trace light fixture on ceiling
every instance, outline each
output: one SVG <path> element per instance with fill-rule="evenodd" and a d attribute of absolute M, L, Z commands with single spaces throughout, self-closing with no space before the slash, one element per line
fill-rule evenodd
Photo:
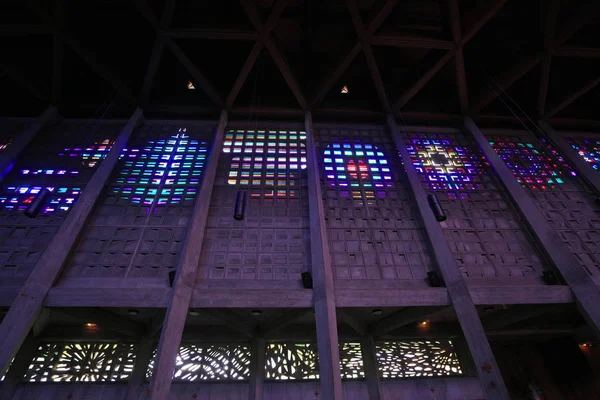
<path fill-rule="evenodd" d="M 345 84 L 341 90 L 341 93 L 344 94 L 348 94 L 349 92 L 348 86 L 346 85 Z"/>
<path fill-rule="evenodd" d="M 251 315 L 255 316 L 259 316 L 263 313 L 262 312 L 261 310 L 252 310 L 250 313 Z"/>
<path fill-rule="evenodd" d="M 137 316 L 139 314 L 138 310 L 134 309 L 129 309 L 128 308 L 127 313 L 132 316 Z"/>
<path fill-rule="evenodd" d="M 192 316 L 196 317 L 200 315 L 200 313 L 198 311 L 194 310 L 190 310 L 189 313 L 190 316 Z"/>
<path fill-rule="evenodd" d="M 383 311 L 382 309 L 376 309 L 372 310 L 372 313 L 375 315 L 380 315 L 384 312 Z"/>
<path fill-rule="evenodd" d="M 194 85 L 191 81 L 188 81 L 187 88 L 188 90 L 192 90 L 196 89 Z"/>
<path fill-rule="evenodd" d="M 420 323 L 419 321 L 419 326 L 423 327 L 427 327 L 429 325 L 429 321 L 421 321 Z"/>

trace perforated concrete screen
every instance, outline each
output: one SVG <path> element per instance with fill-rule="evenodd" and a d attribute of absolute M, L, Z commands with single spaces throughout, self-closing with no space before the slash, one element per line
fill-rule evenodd
<path fill-rule="evenodd" d="M 66 215 L 70 211 L 106 153 L 111 141 L 115 138 L 122 127 L 121 123 L 110 123 L 98 125 L 93 123 L 65 122 L 55 127 L 48 129 L 36 137 L 19 158 L 10 173 L 0 184 L 0 278 L 0 285 L 20 284 L 29 274 Z M 44 187 L 52 190 L 52 194 L 41 210 L 40 214 L 33 218 L 26 217 L 23 212 Z"/>
<path fill-rule="evenodd" d="M 308 237 L 308 205 L 306 185 L 306 136 L 303 131 L 284 127 L 264 129 L 232 129 L 226 132 L 223 150 L 220 156 L 216 179 L 213 190 L 201 256 L 199 278 L 218 279 L 268 280 L 299 280 L 302 268 L 310 266 L 310 251 Z M 236 191 L 247 191 L 247 205 L 244 220 L 235 220 L 233 216 Z"/>
<path fill-rule="evenodd" d="M 472 140 L 459 132 L 454 133 L 408 132 L 407 137 L 407 147 L 416 170 L 420 173 L 425 189 L 436 196 L 447 216 L 447 220 L 441 223 L 448 243 L 465 278 L 480 278 L 540 276 L 543 269 L 540 257 L 536 254 L 535 245 L 524 225 L 522 218 L 512 205 L 481 152 Z"/>
<path fill-rule="evenodd" d="M 580 181 L 575 171 L 567 164 L 565 160 L 551 145 L 544 141 L 540 141 L 529 135 L 518 136 L 487 136 L 494 149 L 506 163 L 522 186 L 528 190 L 550 225 L 559 235 L 590 274 L 595 275 L 599 274 L 600 256 L 600 215 L 596 212 L 597 207 Z"/>
<path fill-rule="evenodd" d="M 364 128 L 365 129 L 321 128 L 315 130 L 327 229 L 335 279 L 425 279 L 427 271 L 432 270 L 432 261 L 429 255 L 428 244 L 413 202 L 408 193 L 408 183 L 400 176 L 401 168 L 396 149 L 386 131 L 382 127 Z"/>
<path fill-rule="evenodd" d="M 176 269 L 206 161 L 210 142 L 214 128 L 208 125 L 183 126 L 175 125 L 145 124 L 136 132 L 121 155 L 120 160 L 112 176 L 108 187 L 100 198 L 81 241 L 69 263 L 65 276 L 85 278 L 141 278 L 166 279 L 168 272 Z"/>

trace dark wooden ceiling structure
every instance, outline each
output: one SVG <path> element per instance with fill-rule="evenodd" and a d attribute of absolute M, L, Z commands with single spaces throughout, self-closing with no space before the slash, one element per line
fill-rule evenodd
<path fill-rule="evenodd" d="M 332 120 L 379 119 L 391 111 L 408 122 L 453 122 L 470 115 L 482 123 L 517 120 L 507 103 L 533 119 L 544 118 L 561 125 L 600 126 L 596 110 L 600 99 L 600 1 L 590 0 L 232 0 L 207 1 L 181 0 L 33 0 L 3 3 L 0 15 L 0 58 L 1 116 L 36 116 L 53 103 L 63 116 L 93 118 L 110 105 L 112 117 L 128 117 L 138 104 L 148 117 L 204 118 L 218 116 L 219 109 L 226 108 L 243 118 L 249 115 L 287 118 L 299 116 L 308 108 L 318 117 Z M 350 93 L 340 93 L 345 84 Z M 187 89 L 190 80 L 196 90 Z"/>

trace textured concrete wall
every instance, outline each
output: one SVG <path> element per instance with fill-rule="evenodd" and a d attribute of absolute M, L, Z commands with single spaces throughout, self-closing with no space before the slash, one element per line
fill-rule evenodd
<path fill-rule="evenodd" d="M 198 279 L 275 280 L 299 280 L 302 268 L 310 265 L 310 252 L 308 234 L 308 208 L 306 170 L 300 167 L 305 147 L 298 147 L 298 153 L 289 154 L 291 142 L 305 146 L 306 140 L 300 139 L 301 131 L 280 127 L 265 130 L 265 139 L 244 139 L 243 153 L 225 152 L 221 153 L 210 205 Z M 245 218 L 239 221 L 233 218 L 235 198 L 237 190 L 246 190 L 248 197 Z M 251 171 L 248 184 L 240 183 L 245 179 L 238 176 L 231 178 L 230 171 L 243 171 L 243 164 L 253 171 L 256 165 L 257 176 Z M 273 183 L 267 175 L 267 157 L 275 157 L 275 163 Z M 289 169 L 291 157 L 297 157 L 298 169 Z M 244 147 L 246 143 L 255 140 L 265 145 Z M 279 132 L 286 132 L 284 137 L 298 135 L 296 139 L 279 138 Z M 232 128 L 227 134 L 246 134 Z M 228 137 L 226 136 L 224 148 L 227 149 Z M 256 156 L 264 157 L 262 161 L 257 161 Z M 254 130 L 258 136 L 260 125 Z M 268 135 L 278 135 L 270 140 Z M 277 145 L 269 147 L 269 142 Z M 270 153 L 268 149 L 277 149 Z"/>
<path fill-rule="evenodd" d="M 355 280 L 374 279 L 425 280 L 427 272 L 433 268 L 426 237 L 412 199 L 408 192 L 408 184 L 403 175 L 397 152 L 387 131 L 382 127 L 355 129 L 333 128 L 315 128 L 315 134 L 322 185 L 323 198 L 334 276 L 337 280 Z M 347 151 L 356 151 L 355 144 L 374 146 L 375 153 L 380 152 L 384 155 L 377 159 L 377 164 L 369 164 L 375 157 L 360 155 L 345 156 L 343 144 L 352 145 Z M 352 171 L 335 169 L 348 167 L 352 160 L 356 165 L 360 159 L 369 169 L 372 165 L 380 169 L 388 167 L 390 171 L 377 174 L 366 171 L 358 171 L 356 176 Z M 324 154 L 328 150 L 335 151 L 334 144 L 341 144 L 342 155 Z M 374 185 L 381 181 L 381 188 Z M 379 164 L 384 159 L 388 164 Z M 336 158 L 343 160 L 336 164 Z M 333 158 L 331 163 L 325 158 Z M 327 171 L 327 166 L 334 168 Z"/>
<path fill-rule="evenodd" d="M 90 167 L 89 161 L 82 158 L 86 147 L 108 138 L 115 138 L 122 124 L 113 123 L 96 126 L 93 121 L 83 123 L 70 121 L 66 121 L 59 125 L 41 132 L 19 158 L 11 172 L 0 184 L 0 196 L 4 200 L 0 205 L 0 285 L 11 286 L 20 285 L 27 277 L 66 215 L 73 206 L 64 202 L 65 197 L 76 198 L 91 177 L 96 167 Z M 22 203 L 15 203 L 13 199 L 21 201 L 34 194 L 19 192 L 18 188 L 46 187 L 68 188 L 69 194 L 52 194 L 52 200 L 63 199 L 57 206 L 50 205 L 56 210 L 46 213 L 41 213 L 35 218 L 28 218 L 18 208 Z M 61 210 L 60 206 L 67 206 L 68 210 Z M 15 206 L 12 211 L 6 206 Z"/>
<path fill-rule="evenodd" d="M 591 275 L 600 275 L 600 215 L 592 193 L 584 186 L 582 180 L 557 151 L 546 142 L 538 140 L 531 135 L 487 135 L 494 148 L 507 164 L 513 173 L 534 199 L 536 205 L 543 213 L 549 223 L 567 245 L 579 261 Z"/>
<path fill-rule="evenodd" d="M 407 136 L 407 145 L 413 162 L 422 179 L 425 189 L 436 196 L 448 219 L 441 223 L 446 238 L 464 277 L 469 279 L 486 278 L 502 278 L 541 277 L 543 270 L 543 262 L 521 216 L 512 204 L 483 155 L 471 138 L 459 132 L 452 133 L 410 132 Z"/>
<path fill-rule="evenodd" d="M 182 173 L 186 155 L 194 158 L 187 161 L 193 164 L 191 168 L 202 171 L 205 166 L 214 125 L 195 125 L 147 123 L 141 126 L 133 136 L 113 174 L 110 185 L 106 188 L 95 209 L 63 276 L 69 279 L 70 284 L 90 286 L 108 283 L 100 278 L 108 278 L 116 285 L 134 285 L 138 282 L 155 282 L 163 286 L 167 283 L 168 272 L 176 269 L 184 244 L 190 217 L 193 210 L 193 199 L 197 193 L 201 176 L 192 182 L 193 177 Z M 167 141 L 174 136 L 180 135 L 175 144 L 170 146 Z M 184 193 L 180 195 L 174 194 L 174 188 L 181 188 Z M 180 160 L 172 159 L 177 154 L 185 156 Z M 199 144 L 190 144 L 195 139 Z M 169 146 L 173 147 L 172 151 L 167 150 Z M 188 146 L 197 147 L 196 151 Z"/>

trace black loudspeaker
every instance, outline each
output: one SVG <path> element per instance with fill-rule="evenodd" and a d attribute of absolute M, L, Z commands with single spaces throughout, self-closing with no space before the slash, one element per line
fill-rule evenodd
<path fill-rule="evenodd" d="M 313 284 L 312 275 L 310 271 L 306 271 L 301 273 L 301 277 L 303 286 L 305 289 L 311 289 L 313 288 Z"/>
<path fill-rule="evenodd" d="M 176 274 L 176 271 L 170 271 L 168 275 L 169 283 L 170 287 L 173 287 Z"/>
<path fill-rule="evenodd" d="M 429 205 L 437 221 L 440 222 L 445 221 L 447 217 L 446 216 L 437 198 L 434 194 L 429 194 L 427 197 Z"/>
<path fill-rule="evenodd" d="M 545 367 L 556 382 L 560 384 L 566 384 L 581 380 L 593 379 L 593 374 L 590 366 L 586 358 L 573 337 L 567 336 L 549 340 L 538 346 L 539 347 Z"/>
<path fill-rule="evenodd" d="M 443 283 L 437 271 L 429 271 L 427 274 L 429 282 L 432 288 L 433 287 L 442 287 Z"/>
<path fill-rule="evenodd" d="M 558 285 L 561 283 L 560 282 L 556 273 L 555 272 L 550 270 L 545 270 L 547 271 L 543 271 L 543 279 L 546 284 L 551 285 Z"/>
<path fill-rule="evenodd" d="M 244 220 L 247 198 L 247 192 L 245 191 L 237 191 L 236 193 L 234 209 L 234 219 L 237 220 Z"/>
<path fill-rule="evenodd" d="M 48 201 L 51 196 L 52 192 L 47 189 L 42 189 L 38 194 L 25 211 L 24 213 L 27 217 L 31 218 L 35 218 L 37 216 Z"/>

